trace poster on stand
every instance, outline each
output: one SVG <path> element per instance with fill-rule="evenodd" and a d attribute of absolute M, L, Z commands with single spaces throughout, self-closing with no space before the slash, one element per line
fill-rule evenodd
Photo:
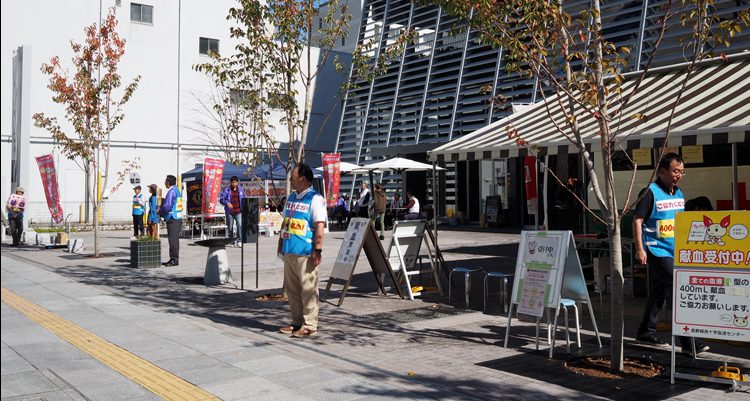
<path fill-rule="evenodd" d="M 40 172 L 49 210 L 54 223 L 61 223 L 63 220 L 63 210 L 61 204 L 59 193 L 59 188 L 53 154 L 47 154 L 36 158 Z"/>
<path fill-rule="evenodd" d="M 327 207 L 331 208 L 337 206 L 340 186 L 340 161 L 341 157 L 340 153 L 334 153 L 332 154 L 322 154 L 322 160 L 323 174 L 325 182 L 326 203 Z"/>
<path fill-rule="evenodd" d="M 221 190 L 221 185 L 224 167 L 224 161 L 220 159 L 205 158 L 204 163 L 203 182 L 202 213 L 206 215 L 211 215 L 215 213 L 216 206 L 218 202 L 218 197 Z"/>

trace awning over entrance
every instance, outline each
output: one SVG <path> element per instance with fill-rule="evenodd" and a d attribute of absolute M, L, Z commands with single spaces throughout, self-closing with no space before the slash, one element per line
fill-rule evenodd
<path fill-rule="evenodd" d="M 720 58 L 704 61 L 693 71 L 674 115 L 669 142 L 669 146 L 705 145 L 738 142 L 750 142 L 750 54 L 739 54 L 724 61 Z M 507 134 L 508 127 L 515 128 L 523 139 L 534 145 L 539 145 L 541 154 L 576 153 L 576 147 L 563 135 L 571 135 L 556 97 L 550 96 L 547 100 L 548 107 L 542 101 L 463 137 L 450 142 L 431 151 L 429 160 L 448 161 L 494 159 L 517 156 L 520 148 Z M 621 119 L 612 124 L 624 149 L 651 148 L 662 144 L 671 111 L 687 71 L 685 64 L 654 69 L 644 79 L 639 90 L 621 114 Z M 598 142 L 599 138 L 597 122 L 589 113 L 578 112 L 577 116 L 586 144 Z M 622 87 L 622 97 L 632 92 L 640 73 L 625 74 L 626 80 Z M 611 110 L 617 108 L 622 99 L 619 95 L 612 93 L 610 97 Z M 645 115 L 643 119 L 632 118 L 638 113 Z M 564 130 L 562 134 L 556 127 L 554 122 Z"/>

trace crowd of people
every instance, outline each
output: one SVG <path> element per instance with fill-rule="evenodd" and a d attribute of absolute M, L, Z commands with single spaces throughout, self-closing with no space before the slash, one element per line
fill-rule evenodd
<path fill-rule="evenodd" d="M 406 204 L 402 199 L 401 193 L 397 192 L 389 200 L 382 183 L 376 183 L 371 192 L 366 183 L 362 183 L 359 191 L 354 193 L 351 199 L 348 194 L 342 193 L 338 198 L 337 204 L 330 212 L 331 220 L 342 226 L 347 226 L 351 217 L 370 218 L 380 232 L 380 238 L 384 238 L 384 230 L 389 227 L 397 220 L 417 220 L 422 218 L 422 212 L 418 198 L 410 191 L 406 191 Z"/>

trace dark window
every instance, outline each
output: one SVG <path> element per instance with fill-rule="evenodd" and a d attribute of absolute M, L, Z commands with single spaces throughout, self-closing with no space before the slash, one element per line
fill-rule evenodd
<path fill-rule="evenodd" d="M 345 46 L 345 37 L 342 37 L 341 40 L 341 46 Z"/>
<path fill-rule="evenodd" d="M 214 53 L 219 54 L 219 39 L 214 39 L 201 37 L 199 40 L 199 53 L 203 55 L 208 55 L 210 51 Z"/>
<path fill-rule="evenodd" d="M 131 19 L 132 22 L 136 22 L 148 24 L 153 24 L 153 6 L 140 4 L 136 3 L 131 3 L 130 9 Z"/>

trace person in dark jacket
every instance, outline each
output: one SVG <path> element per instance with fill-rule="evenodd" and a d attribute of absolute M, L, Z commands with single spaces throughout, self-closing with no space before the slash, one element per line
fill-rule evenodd
<path fill-rule="evenodd" d="M 175 175 L 167 175 L 165 182 L 165 186 L 168 190 L 160 209 L 160 216 L 164 218 L 167 226 L 170 259 L 162 265 L 169 266 L 179 266 L 179 236 L 182 226 L 183 202 L 181 192 L 176 184 L 177 181 Z"/>
<path fill-rule="evenodd" d="M 227 229 L 227 237 L 231 238 L 235 236 L 235 226 L 236 224 L 238 242 L 242 241 L 242 202 L 245 197 L 245 194 L 243 188 L 239 186 L 239 181 L 237 175 L 230 178 L 230 186 L 225 188 L 220 194 L 219 203 L 223 205 L 225 210 Z"/>

